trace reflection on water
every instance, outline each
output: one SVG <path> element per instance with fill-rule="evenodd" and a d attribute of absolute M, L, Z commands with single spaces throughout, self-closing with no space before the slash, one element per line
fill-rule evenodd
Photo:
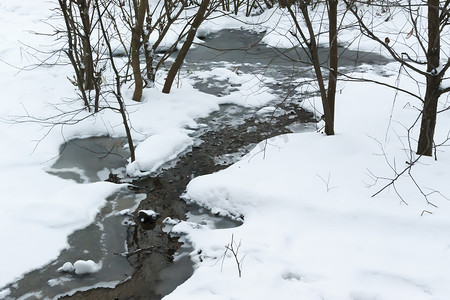
<path fill-rule="evenodd" d="M 85 228 L 76 231 L 68 237 L 68 247 L 60 252 L 58 258 L 41 268 L 24 275 L 22 279 L 7 287 L 11 292 L 8 297 L 12 299 L 36 299 L 55 298 L 59 295 L 70 294 L 77 290 L 85 290 L 97 286 L 112 287 L 131 276 L 133 269 L 125 257 L 119 254 L 127 251 L 126 243 L 128 224 L 134 224 L 132 213 L 136 208 L 139 202 L 146 197 L 146 194 L 137 194 L 130 190 L 125 186 L 109 197 L 105 205 L 97 215 L 93 223 Z M 80 183 L 96 182 L 108 178 L 110 173 L 123 174 L 128 153 L 123 146 L 123 140 L 106 137 L 94 137 L 83 139 L 76 139 L 69 141 L 61 147 L 61 153 L 58 159 L 48 172 L 66 179 L 74 180 Z M 102 263 L 99 271 L 91 274 L 79 275 L 57 271 L 66 262 L 73 263 L 78 260 L 92 260 L 97 263 Z"/>
<path fill-rule="evenodd" d="M 113 138 L 102 136 L 104 137 L 94 137 L 82 139 L 73 139 L 61 146 L 60 155 L 51 168 L 46 171 L 61 178 L 74 180 L 80 183 L 94 182 L 106 180 L 111 172 L 118 174 L 123 174 L 129 155 L 129 151 L 125 148 L 126 142 L 126 138 Z"/>

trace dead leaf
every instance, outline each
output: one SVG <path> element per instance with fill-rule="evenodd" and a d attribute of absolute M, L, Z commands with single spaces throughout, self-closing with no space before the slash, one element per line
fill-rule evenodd
<path fill-rule="evenodd" d="M 410 32 L 407 34 L 406 39 L 409 39 L 412 35 L 414 32 L 414 28 L 412 28 Z"/>

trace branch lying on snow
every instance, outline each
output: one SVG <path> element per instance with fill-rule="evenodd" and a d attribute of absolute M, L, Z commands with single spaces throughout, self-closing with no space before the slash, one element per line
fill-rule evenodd
<path fill-rule="evenodd" d="M 337 188 L 337 186 L 330 186 L 330 182 L 331 172 L 329 172 L 327 179 L 328 180 L 326 180 L 318 174 L 315 175 L 320 178 L 323 183 L 324 183 L 326 187 L 326 191 L 328 192 L 332 190 L 333 189 Z"/>
<path fill-rule="evenodd" d="M 115 252 L 112 254 L 128 258 L 137 254 L 149 254 L 154 253 L 154 252 L 163 254 L 165 252 L 158 249 L 153 246 L 151 246 L 147 248 L 140 248 L 134 251 L 128 252 L 129 251 L 117 253 L 119 252 Z"/>

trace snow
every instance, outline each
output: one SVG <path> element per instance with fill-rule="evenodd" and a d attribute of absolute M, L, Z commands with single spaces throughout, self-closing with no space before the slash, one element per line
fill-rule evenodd
<path fill-rule="evenodd" d="M 60 268 L 59 267 L 57 271 L 60 272 L 68 272 L 68 273 L 76 271 L 75 270 L 75 269 L 72 263 L 71 262 L 68 262 L 64 263 Z"/>
<path fill-rule="evenodd" d="M 448 269 L 450 265 L 450 204 L 449 200 L 450 155 L 444 146 L 437 149 L 437 159 L 423 157 L 394 184 L 372 198 L 414 159 L 418 126 L 414 125 L 421 103 L 416 99 L 370 83 L 339 82 L 336 110 L 336 136 L 328 137 L 319 132 L 302 132 L 278 136 L 262 142 L 238 162 L 220 172 L 195 178 L 189 184 L 183 198 L 208 208 L 214 213 L 242 220 L 243 224 L 237 228 L 216 229 L 211 226 L 166 218 L 169 230 L 192 243 L 191 257 L 195 264 L 194 275 L 164 299 L 434 299 L 447 299 L 450 292 Z M 120 116 L 108 109 L 73 126 L 56 126 L 52 131 L 36 122 L 22 123 L 20 116 L 28 114 L 45 119 L 62 110 L 80 110 L 80 103 L 70 101 L 75 90 L 65 77 L 73 71 L 67 66 L 27 68 L 36 61 L 22 41 L 32 47 L 52 44 L 48 37 L 33 35 L 28 30 L 47 31 L 44 20 L 55 3 L 40 1 L 21 2 L 6 0 L 0 4 L 2 44 L 0 48 L 0 78 L 3 83 L 0 111 L 0 184 L 0 240 L 4 246 L 0 251 L 0 287 L 51 261 L 67 246 L 67 235 L 90 224 L 107 197 L 122 186 L 104 182 L 78 184 L 47 173 L 58 154 L 59 145 L 70 138 L 105 135 L 124 136 Z M 267 78 L 234 72 L 231 66 L 182 76 L 170 95 L 160 93 L 161 81 L 153 89 L 145 89 L 143 103 L 131 102 L 131 88 L 123 91 L 130 115 L 136 147 L 136 161 L 126 166 L 129 175 L 138 176 L 158 171 L 164 163 L 187 151 L 194 142 L 190 134 L 200 126 L 195 120 L 216 111 L 223 102 L 258 108 L 260 115 L 274 110 L 270 103 L 275 97 L 263 84 Z M 269 27 L 264 43 L 289 48 L 294 42 L 287 38 L 292 27 L 285 10 L 273 9 L 249 18 L 245 25 L 236 18 L 219 19 L 214 16 L 198 30 L 203 34 L 224 28 L 243 28 L 261 31 Z M 418 48 L 417 40 L 406 38 L 410 28 L 404 14 L 393 14 L 391 22 L 376 20 L 383 37 L 388 33 L 397 52 Z M 192 87 L 193 77 L 226 81 L 238 88 L 223 97 L 202 94 Z M 340 44 L 386 54 L 380 45 L 361 37 L 356 28 L 340 36 Z M 397 78 L 400 67 L 394 63 L 384 66 L 384 76 L 379 75 L 369 66 L 354 74 L 392 84 Z M 80 274 L 96 273 L 101 267 L 101 262 L 81 261 L 63 263 L 59 271 Z M 450 124 L 450 110 L 438 115 L 436 144 L 446 141 Z M 408 76 L 402 76 L 398 84 L 406 90 L 423 94 L 423 85 Z M 304 108 L 315 110 L 320 106 L 319 99 L 307 99 Z M 9 288 L 0 291 L 0 299 L 9 297 Z M 315 21 L 320 19 L 323 8 L 319 4 Z M 236 258 L 242 271 L 242 278 L 238 276 Z M 174 34 L 168 37 L 163 46 L 178 36 Z M 239 251 L 235 257 L 226 247 Z M 435 205 L 429 205 L 421 192 Z M 17 72 L 25 66 L 28 71 Z"/>
<path fill-rule="evenodd" d="M 258 75 L 241 73 L 236 66 L 230 65 L 225 68 L 221 67 L 217 67 L 210 71 L 201 71 L 190 76 L 204 81 L 211 78 L 220 82 L 225 82 L 234 87 L 240 87 L 234 91 L 229 91 L 229 94 L 221 97 L 217 101 L 218 104 L 235 104 L 247 107 L 260 107 L 276 99 L 276 97 L 265 85 L 271 79 Z"/>
<path fill-rule="evenodd" d="M 0 241 L 11 246 L 1 248 L 0 254 L 0 287 L 18 279 L 23 274 L 47 263 L 57 257 L 60 251 L 68 246 L 67 235 L 90 224 L 108 196 L 124 186 L 105 182 L 91 183 L 84 177 L 84 172 L 75 166 L 69 170 L 78 172 L 86 183 L 80 184 L 51 175 L 47 171 L 58 173 L 51 167 L 58 157 L 60 145 L 73 138 L 108 135 L 114 137 L 125 137 L 120 115 L 110 110 L 105 110 L 92 117 L 87 116 L 76 96 L 75 88 L 66 78 L 74 73 L 69 65 L 56 65 L 52 67 L 36 67 L 40 59 L 48 58 L 32 49 L 56 50 L 60 46 L 49 36 L 36 35 L 29 31 L 52 32 L 48 18 L 56 3 L 37 1 L 21 2 L 6 0 L 0 4 L 0 18 L 4 24 L 0 29 L 2 40 L 0 48 L 0 78 L 3 84 L 0 109 L 0 154 Z M 157 88 L 145 89 L 142 103 L 131 101 L 132 90 L 124 87 L 123 94 L 132 120 L 133 138 L 137 147 L 136 162 L 128 166 L 129 174 L 140 175 L 156 171 L 165 162 L 173 159 L 192 145 L 190 131 L 199 127 L 195 119 L 208 116 L 212 112 L 219 109 L 219 104 L 227 101 L 217 97 L 200 93 L 191 86 L 189 79 L 181 77 L 170 95 L 161 93 L 161 82 L 157 82 Z M 64 118 L 54 119 L 59 122 L 84 120 L 72 125 L 47 125 L 37 122 L 59 114 L 62 111 L 74 111 Z M 261 96 L 249 95 L 251 106 L 267 102 L 270 95 L 264 92 Z M 247 100 L 236 92 L 233 101 L 243 103 Z M 29 245 L 33 245 L 33 255 L 29 255 Z M 253 78 L 242 73 L 244 80 Z M 100 172 L 103 179 L 108 172 Z M 233 80 L 240 80 L 237 74 Z"/>
<path fill-rule="evenodd" d="M 198 265 L 192 278 L 164 299 L 270 299 L 275 298 L 328 299 L 444 299 L 450 294 L 447 269 L 450 264 L 450 244 L 448 240 L 450 205 L 448 200 L 438 195 L 430 198 L 439 208 L 429 206 L 407 176 L 401 177 L 396 188 L 409 205 L 404 204 L 392 188 L 376 197 L 370 197 L 387 182 L 374 183 L 367 171 L 384 176 L 392 175 L 384 159 L 397 159 L 399 169 L 405 167 L 405 140 L 400 129 L 413 121 L 417 112 L 406 105 L 411 99 L 404 97 L 398 97 L 392 112 L 393 92 L 370 84 L 348 85 L 338 97 L 336 109 L 338 134 L 332 138 L 313 132 L 283 135 L 259 144 L 239 162 L 220 172 L 195 178 L 188 185 L 185 198 L 210 209 L 215 213 L 244 219 L 244 224 L 238 228 L 217 230 L 181 221 L 171 232 L 184 235 L 195 246 L 191 255 Z M 441 152 L 438 161 L 426 157 L 413 173 L 418 177 L 421 186 L 434 188 L 444 195 L 449 195 L 450 191 L 445 178 L 450 178 L 450 171 L 445 166 L 450 157 L 448 153 Z M 233 234 L 237 246 L 240 240 L 239 258 L 242 262 L 242 278 L 238 277 L 237 266 L 230 252 L 224 259 L 225 245 L 230 243 Z M 440 116 L 438 126 L 445 134 L 450 125 L 450 115 L 446 113 Z M 378 140 L 385 141 L 382 146 L 389 150 L 386 158 L 381 155 Z M 391 127 L 387 126 L 391 111 L 393 115 Z M 369 88 L 377 92 L 364 93 Z M 365 98 L 354 97 L 363 93 Z M 433 214 L 423 213 L 425 209 Z"/>
<path fill-rule="evenodd" d="M 152 210 L 140 210 L 139 209 L 138 214 L 143 214 L 153 219 L 155 219 L 159 214 Z"/>
<path fill-rule="evenodd" d="M 127 166 L 127 173 L 131 176 L 139 176 L 154 172 L 163 164 L 168 161 L 176 158 L 181 152 L 185 151 L 188 147 L 193 145 L 193 139 L 187 135 L 187 133 L 176 130 L 170 130 L 153 135 L 138 145 L 136 149 L 136 156 L 139 158 Z"/>
<path fill-rule="evenodd" d="M 88 261 L 82 260 L 77 260 L 73 265 L 75 274 L 80 275 L 85 274 L 89 274 L 99 272 L 97 271 L 101 269 L 102 264 L 101 262 L 97 263 L 91 260 L 86 260 Z"/>
<path fill-rule="evenodd" d="M 73 272 L 78 275 L 89 274 L 95 273 L 99 271 L 102 267 L 102 263 L 101 262 L 97 263 L 91 260 L 78 260 L 74 263 L 68 262 L 64 263 L 62 267 L 58 268 L 58 272 L 62 272 L 71 273 Z"/>
<path fill-rule="evenodd" d="M 257 115 L 261 115 L 272 114 L 273 112 L 277 110 L 277 108 L 273 106 L 267 106 L 262 108 L 256 112 Z"/>
<path fill-rule="evenodd" d="M 10 290 L 8 289 L 3 289 L 5 290 L 0 290 L 0 299 L 4 299 L 6 297 L 10 294 Z"/>

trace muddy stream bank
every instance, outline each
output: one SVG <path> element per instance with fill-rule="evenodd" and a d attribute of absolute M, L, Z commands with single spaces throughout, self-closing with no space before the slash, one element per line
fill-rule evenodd
<path fill-rule="evenodd" d="M 285 113 L 277 117 L 265 116 L 233 119 L 233 124 L 225 123 L 215 130 L 205 129 L 196 133 L 197 143 L 186 153 L 177 159 L 174 166 L 163 170 L 158 176 L 154 177 L 143 178 L 132 182 L 136 193 L 146 193 L 146 198 L 141 201 L 136 211 L 150 209 L 156 211 L 159 215 L 155 222 L 140 222 L 140 218 L 134 213 L 136 225 L 129 225 L 127 237 L 128 252 L 127 259 L 134 270 L 134 274 L 128 280 L 117 285 L 114 289 L 100 288 L 74 294 L 71 298 L 78 299 L 158 299 L 174 290 L 177 286 L 189 278 L 193 271 L 190 259 L 186 254 L 189 249 L 181 249 L 182 255 L 178 254 L 181 244 L 176 237 L 172 237 L 163 230 L 164 226 L 162 221 L 167 217 L 184 220 L 187 214 L 200 220 L 213 220 L 216 228 L 225 228 L 239 226 L 238 222 L 214 216 L 198 207 L 187 205 L 180 197 L 185 190 L 187 184 L 193 177 L 218 171 L 224 168 L 245 154 L 256 143 L 266 138 L 291 131 L 289 126 L 294 124 L 297 130 L 311 130 L 312 115 L 298 108 L 296 109 L 286 107 Z M 223 105 L 220 110 L 206 120 L 198 121 L 214 122 L 233 112 L 242 116 L 242 108 L 233 105 Z M 181 257 L 173 261 L 173 255 Z"/>
<path fill-rule="evenodd" d="M 315 130 L 313 115 L 301 109 L 293 100 L 279 106 L 275 112 L 259 113 L 255 110 L 234 105 L 221 105 L 220 110 L 206 118 L 198 120 L 198 124 L 206 124 L 194 132 L 195 144 L 182 155 L 173 161 L 166 164 L 156 175 L 132 180 L 125 178 L 124 171 L 128 154 L 123 148 L 125 140 L 100 137 L 71 140 L 61 147 L 61 155 L 48 172 L 60 177 L 81 183 L 105 180 L 124 184 L 123 188 L 109 197 L 93 223 L 85 228 L 78 230 L 68 237 L 69 247 L 61 252 L 58 258 L 39 269 L 26 274 L 18 281 L 8 286 L 10 290 L 10 299 L 30 300 L 35 299 L 159 299 L 168 294 L 192 275 L 193 267 L 189 255 L 189 245 L 183 245 L 176 236 L 169 235 L 163 221 L 166 217 L 209 224 L 217 228 L 227 228 L 239 226 L 239 222 L 213 215 L 206 210 L 194 205 L 188 205 L 180 198 L 190 180 L 194 177 L 219 171 L 239 159 L 257 143 L 272 136 L 295 131 Z M 100 270 L 92 274 L 79 275 L 57 271 L 66 262 L 74 262 L 80 259 L 103 263 Z M 138 215 L 139 210 L 155 210 L 159 215 L 154 223 Z"/>

